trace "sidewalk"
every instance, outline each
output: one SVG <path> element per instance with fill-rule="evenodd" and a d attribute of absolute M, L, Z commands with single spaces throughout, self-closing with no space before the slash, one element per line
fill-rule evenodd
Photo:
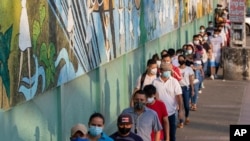
<path fill-rule="evenodd" d="M 177 136 L 176 140 L 179 141 L 229 141 L 229 124 L 250 124 L 250 109 L 247 107 L 250 107 L 250 81 L 231 81 L 219 79 L 212 80 L 206 79 L 204 82 L 205 87 L 206 88 L 202 89 L 202 94 L 199 94 L 197 109 L 198 107 L 198 111 L 190 111 L 190 124 L 181 129 L 177 128 Z"/>

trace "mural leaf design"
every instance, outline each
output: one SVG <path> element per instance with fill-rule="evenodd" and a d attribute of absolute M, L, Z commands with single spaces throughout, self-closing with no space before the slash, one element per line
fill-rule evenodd
<path fill-rule="evenodd" d="M 43 62 L 45 66 L 44 69 L 45 67 L 46 77 L 46 87 L 47 87 L 52 83 L 54 83 L 55 79 L 54 81 L 55 71 L 55 67 L 53 58 L 54 58 L 56 52 L 55 47 L 53 43 L 50 43 L 48 47 L 47 47 L 45 43 L 44 42 L 41 46 L 40 51 L 40 58 L 39 58 L 41 62 Z"/>
<path fill-rule="evenodd" d="M 39 22 L 36 20 L 35 20 L 33 24 L 33 28 L 32 41 L 32 46 L 33 46 L 35 53 L 37 50 L 37 41 L 41 31 Z"/>
<path fill-rule="evenodd" d="M 8 61 L 10 53 L 11 39 L 12 35 L 13 25 L 11 25 L 4 34 L 1 31 L 0 34 L 0 77 L 2 77 L 2 81 L 5 87 L 6 91 L 7 97 L 10 98 L 10 80 L 8 66 Z"/>
<path fill-rule="evenodd" d="M 42 28 L 42 26 L 46 15 L 46 11 L 44 10 L 46 10 L 44 5 L 41 4 L 39 8 L 40 20 L 40 24 Z"/>

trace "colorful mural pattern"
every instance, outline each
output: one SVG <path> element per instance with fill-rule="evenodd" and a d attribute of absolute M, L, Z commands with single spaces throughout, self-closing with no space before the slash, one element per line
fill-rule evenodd
<path fill-rule="evenodd" d="M 192 21 L 212 11 L 212 0 L 148 0 L 144 1 L 140 0 L 86 0 L 82 1 L 76 0 L 39 0 L 35 1 L 27 0 L 17 0 L 7 3 L 3 0 L 0 0 L 0 17 L 8 16 L 7 21 L 0 18 L 0 76 L 2 88 L 0 94 L 1 108 L 6 108 L 31 99 L 35 96 L 71 80 L 93 69 L 143 45 L 144 43 L 154 39 L 178 28 L 184 24 Z M 10 11 L 11 7 L 17 7 L 16 12 Z"/>

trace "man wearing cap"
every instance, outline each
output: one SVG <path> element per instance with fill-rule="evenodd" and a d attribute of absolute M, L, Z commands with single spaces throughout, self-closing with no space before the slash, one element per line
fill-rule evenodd
<path fill-rule="evenodd" d="M 131 132 L 132 124 L 133 124 L 132 119 L 132 117 L 128 114 L 121 114 L 118 118 L 117 123 L 118 131 L 114 133 L 110 136 L 115 141 L 143 141 L 141 137 Z"/>
<path fill-rule="evenodd" d="M 170 131 L 170 141 L 175 141 L 176 129 L 176 118 L 175 116 L 176 112 L 178 109 L 179 107 L 179 117 L 182 118 L 183 114 L 183 108 L 182 91 L 181 87 L 179 83 L 175 78 L 171 77 L 171 65 L 168 63 L 166 63 L 162 62 L 161 65 L 160 70 L 161 68 L 161 76 L 154 80 L 153 83 L 153 84 L 156 88 L 158 94 L 156 95 L 158 99 L 162 100 L 167 108 L 168 114 L 169 123 Z"/>
<path fill-rule="evenodd" d="M 71 128 L 71 134 L 70 141 L 88 141 L 86 134 L 87 136 L 87 130 L 85 126 L 85 125 L 79 123 L 77 124 Z"/>

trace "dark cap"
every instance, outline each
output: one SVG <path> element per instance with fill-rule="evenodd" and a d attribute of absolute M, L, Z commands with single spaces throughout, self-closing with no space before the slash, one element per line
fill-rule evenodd
<path fill-rule="evenodd" d="M 134 123 L 132 121 L 132 117 L 128 114 L 121 114 L 118 118 L 117 123 L 120 124 L 126 124 L 126 123 L 130 124 Z"/>

